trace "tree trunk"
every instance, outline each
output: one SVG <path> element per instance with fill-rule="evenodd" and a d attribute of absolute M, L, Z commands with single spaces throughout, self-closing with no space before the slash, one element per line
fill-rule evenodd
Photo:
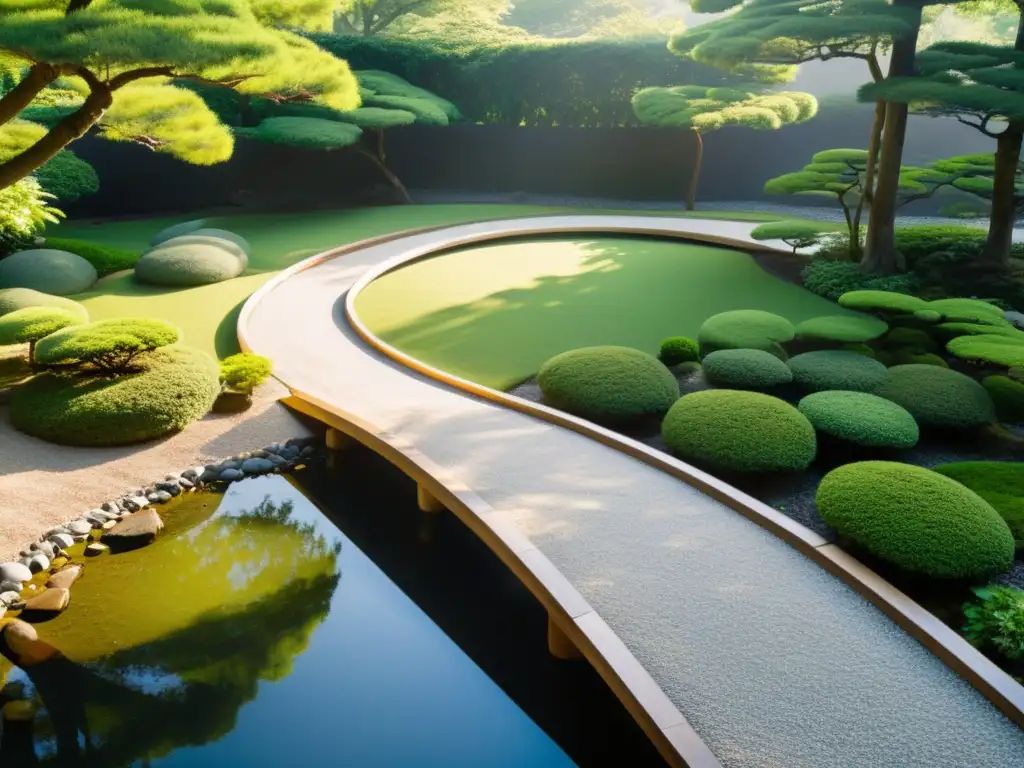
<path fill-rule="evenodd" d="M 702 135 L 697 128 L 691 129 L 696 141 L 694 160 L 694 166 L 688 188 L 686 200 L 686 210 L 691 211 L 695 210 L 697 194 L 702 167 L 704 149 Z"/>
<path fill-rule="evenodd" d="M 885 101 L 876 101 L 875 111 L 868 149 L 868 154 L 861 198 L 857 206 L 852 234 L 855 239 L 851 240 L 850 248 L 851 258 L 859 259 L 861 254 L 860 231 L 865 209 L 870 213 L 873 200 L 879 149 L 885 124 L 887 105 Z"/>
<path fill-rule="evenodd" d="M 895 247 L 895 219 L 898 201 L 899 184 L 909 111 L 907 104 L 887 103 L 880 157 L 877 168 L 877 180 L 871 205 L 865 254 L 862 262 L 866 270 L 891 275 L 902 269 L 902 260 Z M 922 0 L 893 0 L 893 6 L 904 10 L 913 31 L 893 40 L 889 77 L 911 76 L 915 72 L 916 49 L 922 18 Z"/>
<path fill-rule="evenodd" d="M 27 107 L 34 98 L 61 75 L 61 67 L 46 63 L 39 63 L 34 65 L 29 69 L 27 74 L 15 88 L 0 98 L 0 125 L 4 124 L 17 116 L 21 111 Z"/>
<path fill-rule="evenodd" d="M 1011 123 L 998 137 L 993 184 L 990 224 L 986 244 L 979 261 L 991 265 L 1003 266 L 1007 263 L 1010 255 L 1017 210 L 1016 201 L 1016 191 L 1017 175 L 1020 169 L 1021 150 L 1024 139 L 1024 123 Z"/>
<path fill-rule="evenodd" d="M 28 176 L 53 157 L 62 149 L 85 134 L 102 116 L 112 102 L 112 93 L 106 86 L 102 86 L 93 90 L 79 109 L 64 118 L 35 144 L 6 162 L 0 164 L 0 190 L 8 187 Z"/>
<path fill-rule="evenodd" d="M 376 137 L 376 144 L 375 153 L 362 148 L 360 152 L 374 163 L 374 164 L 388 180 L 400 195 L 406 204 L 412 204 L 413 201 L 406 187 L 397 176 L 390 169 L 386 163 L 386 158 L 384 148 L 384 130 L 375 129 Z"/>

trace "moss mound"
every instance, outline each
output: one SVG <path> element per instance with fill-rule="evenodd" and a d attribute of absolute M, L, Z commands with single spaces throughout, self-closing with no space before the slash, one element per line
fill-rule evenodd
<path fill-rule="evenodd" d="M 103 277 L 116 272 L 133 268 L 140 257 L 139 252 L 106 245 L 102 245 L 79 240 L 56 238 L 46 238 L 45 243 L 47 247 L 73 253 L 85 259 L 95 268 L 99 277 Z"/>
<path fill-rule="evenodd" d="M 717 314 L 707 319 L 699 329 L 698 338 L 701 354 L 705 355 L 723 349 L 757 349 L 770 352 L 785 360 L 785 352 L 780 348 L 780 343 L 792 340 L 795 335 L 795 329 L 792 323 L 785 318 L 775 314 L 758 310 L 735 310 Z"/>
<path fill-rule="evenodd" d="M 796 326 L 796 335 L 800 338 L 848 343 L 863 342 L 878 338 L 887 332 L 889 327 L 884 321 L 872 317 L 834 316 L 824 316 L 807 319 Z"/>
<path fill-rule="evenodd" d="M 65 296 L 86 291 L 98 280 L 97 270 L 87 261 L 74 253 L 52 249 L 34 249 L 16 253 L 0 261 L 0 288 L 26 288 L 58 296 Z"/>
<path fill-rule="evenodd" d="M 949 337 L 954 337 L 968 335 L 999 335 L 1018 339 L 1024 341 L 1024 332 L 1009 325 L 1005 326 L 966 322 L 951 322 L 938 324 L 937 328 Z"/>
<path fill-rule="evenodd" d="M 693 362 L 699 360 L 699 346 L 696 341 L 687 337 L 670 337 L 662 342 L 660 346 L 659 359 L 667 366 L 673 366 L 688 362 Z"/>
<path fill-rule="evenodd" d="M 230 241 L 219 241 L 213 238 L 193 237 L 184 237 L 170 240 L 144 254 L 137 263 L 134 276 L 139 282 L 155 285 L 175 287 L 186 287 L 204 285 L 221 282 L 239 276 L 245 269 L 244 253 Z"/>
<path fill-rule="evenodd" d="M 88 312 L 84 306 L 70 299 L 40 292 L 32 289 L 22 288 L 0 289 L 0 317 L 18 310 L 31 307 L 52 307 L 68 310 L 77 313 L 83 321 L 88 321 Z"/>
<path fill-rule="evenodd" d="M 870 311 L 888 314 L 910 314 L 922 310 L 932 309 L 927 301 L 910 295 L 891 291 L 862 290 L 848 292 L 839 297 L 838 303 L 845 308 L 863 311 Z"/>
<path fill-rule="evenodd" d="M 675 378 L 662 363 L 649 354 L 627 347 L 603 346 L 578 349 L 560 354 L 544 363 L 536 377 L 546 402 L 565 411 L 603 423 L 621 423 L 649 416 L 662 415 L 679 397 L 679 387 Z"/>
<path fill-rule="evenodd" d="M 863 343 L 850 343 L 848 344 L 843 344 L 841 348 L 842 350 L 865 356 L 877 360 L 878 354 L 875 349 L 868 345 Z"/>
<path fill-rule="evenodd" d="M 1008 423 L 1019 423 L 1024 422 L 1024 384 L 1005 376 L 995 375 L 984 378 L 981 383 L 992 399 L 998 416 L 999 420 Z"/>
<path fill-rule="evenodd" d="M 895 366 L 889 369 L 886 378 L 872 393 L 900 405 L 912 414 L 921 426 L 934 427 L 942 429 L 967 429 L 979 427 L 992 422 L 995 417 L 994 405 L 988 393 L 978 382 L 961 373 L 933 365 L 910 364 Z"/>
<path fill-rule="evenodd" d="M 153 237 L 150 242 L 151 247 L 157 246 L 173 238 L 190 234 L 206 226 L 205 218 L 196 220 L 188 221 L 170 226 L 162 230 Z"/>
<path fill-rule="evenodd" d="M 1008 368 L 1024 365 L 1024 338 L 1019 338 L 997 335 L 981 335 L 977 336 L 961 336 L 950 341 L 947 345 L 947 350 L 956 357 L 972 361 L 991 364 L 997 366 Z"/>
<path fill-rule="evenodd" d="M 806 470 L 818 452 L 814 427 L 797 409 L 780 399 L 759 393 L 730 390 L 707 390 L 683 396 L 669 411 L 662 424 L 662 436 L 671 451 L 680 457 L 721 470 L 739 472 L 788 472 Z"/>
<path fill-rule="evenodd" d="M 799 402 L 798 409 L 818 431 L 847 442 L 867 447 L 902 449 L 910 448 L 917 444 L 919 437 L 919 427 L 911 414 L 895 403 L 867 393 L 847 391 L 826 391 L 809 394 Z"/>
<path fill-rule="evenodd" d="M 937 466 L 934 471 L 952 479 L 979 495 L 997 511 L 1007 524 L 1013 536 L 1017 549 L 1024 548 L 1024 463 L 1020 462 L 958 462 Z"/>
<path fill-rule="evenodd" d="M 908 570 L 939 578 L 972 578 L 986 576 L 1009 569 L 1014 557 L 1014 539 L 1005 522 L 991 505 L 971 490 L 941 474 L 915 466 L 892 462 L 871 461 L 844 465 L 826 475 L 818 489 L 816 500 L 821 517 L 842 535 L 848 536 L 873 554 Z"/>
<path fill-rule="evenodd" d="M 947 322 L 963 322 L 1002 325 L 1006 324 L 1004 312 L 1001 308 L 991 303 L 976 299 L 958 298 L 949 298 L 929 302 L 927 308 L 940 313 Z"/>
<path fill-rule="evenodd" d="M 30 307 L 6 314 L 0 318 L 0 346 L 34 342 L 66 327 L 79 325 L 84 322 L 78 312 L 56 307 Z"/>
<path fill-rule="evenodd" d="M 919 329 L 904 327 L 896 327 L 891 329 L 882 341 L 883 346 L 892 349 L 907 349 L 918 352 L 931 352 L 938 349 L 938 345 L 929 333 Z"/>
<path fill-rule="evenodd" d="M 887 371 L 884 364 L 865 355 L 845 350 L 826 350 L 799 354 L 788 362 L 793 374 L 793 381 L 806 390 L 812 392 L 832 390 L 855 391 L 871 391 L 885 380 Z"/>
<path fill-rule="evenodd" d="M 703 368 L 706 379 L 714 386 L 723 388 L 749 390 L 765 390 L 792 381 L 792 372 L 787 364 L 772 354 L 761 350 L 744 349 L 720 350 L 707 355 L 703 361 Z"/>
<path fill-rule="evenodd" d="M 78 446 L 110 446 L 134 444 L 158 438 L 180 430 L 209 412 L 220 390 L 218 367 L 212 358 L 199 350 L 174 346 L 148 353 L 140 362 L 141 372 L 118 378 L 41 374 L 16 389 L 10 402 L 10 417 L 14 426 L 21 431 L 50 442 Z"/>

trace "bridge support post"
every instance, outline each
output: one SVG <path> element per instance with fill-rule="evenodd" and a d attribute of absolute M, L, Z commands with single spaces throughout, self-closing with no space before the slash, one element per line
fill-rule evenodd
<path fill-rule="evenodd" d="M 429 513 L 439 513 L 445 510 L 445 506 L 421 484 L 417 484 L 417 503 L 420 510 Z"/>
<path fill-rule="evenodd" d="M 351 446 L 353 439 L 341 431 L 334 428 L 328 428 L 326 435 L 326 447 L 332 451 L 341 451 Z"/>
<path fill-rule="evenodd" d="M 568 660 L 581 658 L 582 655 L 579 649 L 562 629 L 558 625 L 550 615 L 548 617 L 547 630 L 548 648 L 551 655 L 559 659 Z"/>

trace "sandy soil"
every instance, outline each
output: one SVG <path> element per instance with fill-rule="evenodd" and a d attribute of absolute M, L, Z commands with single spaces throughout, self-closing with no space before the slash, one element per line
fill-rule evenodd
<path fill-rule="evenodd" d="M 161 478 L 168 473 L 257 448 L 292 437 L 309 434 L 309 428 L 276 401 L 287 393 L 281 385 L 272 381 L 259 390 L 253 407 L 242 415 L 210 415 L 178 434 L 163 440 L 138 446 L 114 448 L 76 448 L 53 445 L 19 433 L 9 423 L 6 407 L 0 407 L 0 562 L 9 559 L 46 530 L 126 492 Z"/>

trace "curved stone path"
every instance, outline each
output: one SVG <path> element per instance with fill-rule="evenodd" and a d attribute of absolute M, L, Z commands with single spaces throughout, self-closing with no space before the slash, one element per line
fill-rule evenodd
<path fill-rule="evenodd" d="M 734 511 L 671 476 L 589 438 L 449 388 L 392 362 L 368 346 L 344 319 L 344 294 L 365 272 L 399 256 L 498 233 L 516 234 L 558 225 L 584 232 L 642 227 L 747 240 L 752 225 L 730 222 L 623 216 L 560 216 L 465 225 L 409 236 L 322 261 L 269 287 L 242 317 L 247 345 L 274 361 L 275 373 L 286 385 L 364 419 L 408 442 L 475 492 L 534 542 L 608 623 L 725 766 L 739 768 L 1016 767 L 1024 766 L 1024 731 L 1005 718 L 980 693 L 858 594 L 786 543 Z"/>

